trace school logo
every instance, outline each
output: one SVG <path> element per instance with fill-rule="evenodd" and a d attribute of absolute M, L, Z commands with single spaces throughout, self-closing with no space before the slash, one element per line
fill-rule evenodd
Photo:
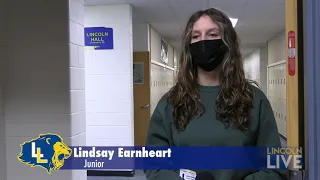
<path fill-rule="evenodd" d="M 48 133 L 49 134 L 40 134 L 38 138 L 27 141 L 20 145 L 21 151 L 18 157 L 19 161 L 32 167 L 40 167 L 45 168 L 49 175 L 53 170 L 59 170 L 64 164 L 64 160 L 69 158 L 72 154 L 72 149 L 67 146 L 63 141 L 63 139 L 60 135 Z"/>

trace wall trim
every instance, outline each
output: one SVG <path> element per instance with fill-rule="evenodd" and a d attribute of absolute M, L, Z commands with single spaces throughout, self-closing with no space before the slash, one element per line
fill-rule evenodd
<path fill-rule="evenodd" d="M 284 60 L 274 63 L 270 64 L 267 66 L 268 68 L 271 67 L 281 64 L 287 63 L 286 62 L 286 60 Z"/>
<path fill-rule="evenodd" d="M 175 69 L 169 66 L 162 63 L 158 62 L 154 60 L 151 60 L 151 63 L 157 65 L 168 69 L 174 71 Z"/>

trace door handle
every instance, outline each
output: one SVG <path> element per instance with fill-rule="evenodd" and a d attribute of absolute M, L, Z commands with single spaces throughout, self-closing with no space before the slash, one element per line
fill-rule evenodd
<path fill-rule="evenodd" d="M 141 108 L 145 109 L 149 109 L 150 108 L 150 104 L 147 104 L 141 107 Z"/>

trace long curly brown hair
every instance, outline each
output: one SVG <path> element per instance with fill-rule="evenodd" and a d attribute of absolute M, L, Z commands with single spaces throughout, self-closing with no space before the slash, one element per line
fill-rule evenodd
<path fill-rule="evenodd" d="M 197 79 L 197 68 L 192 62 L 189 47 L 191 40 L 191 33 L 195 22 L 202 16 L 208 16 L 220 27 L 221 37 L 228 49 L 228 50 L 221 68 L 220 75 L 219 75 L 221 86 L 219 94 L 216 100 L 217 109 L 216 110 L 216 118 L 226 124 L 230 124 L 234 127 L 243 130 L 248 130 L 248 123 L 252 106 L 253 94 L 253 90 L 251 85 L 251 81 L 247 80 L 244 72 L 238 37 L 235 30 L 232 26 L 230 19 L 222 12 L 211 7 L 210 9 L 199 11 L 193 14 L 188 21 L 183 34 L 180 58 L 179 61 L 179 70 L 176 85 L 167 93 L 168 101 L 173 107 L 173 112 L 174 124 L 178 130 L 184 130 L 192 118 L 199 116 L 203 113 L 204 107 L 200 99 L 199 95 Z"/>

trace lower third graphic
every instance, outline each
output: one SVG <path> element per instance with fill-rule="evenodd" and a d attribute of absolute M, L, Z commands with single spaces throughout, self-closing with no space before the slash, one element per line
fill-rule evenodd
<path fill-rule="evenodd" d="M 41 167 L 47 170 L 47 174 L 51 174 L 53 170 L 59 170 L 64 164 L 64 160 L 68 159 L 72 154 L 72 150 L 63 142 L 63 138 L 60 135 L 48 133 L 49 134 L 41 134 L 35 139 L 27 141 L 20 145 L 22 150 L 18 156 L 18 160 L 23 163 L 28 165 L 31 167 Z"/>

